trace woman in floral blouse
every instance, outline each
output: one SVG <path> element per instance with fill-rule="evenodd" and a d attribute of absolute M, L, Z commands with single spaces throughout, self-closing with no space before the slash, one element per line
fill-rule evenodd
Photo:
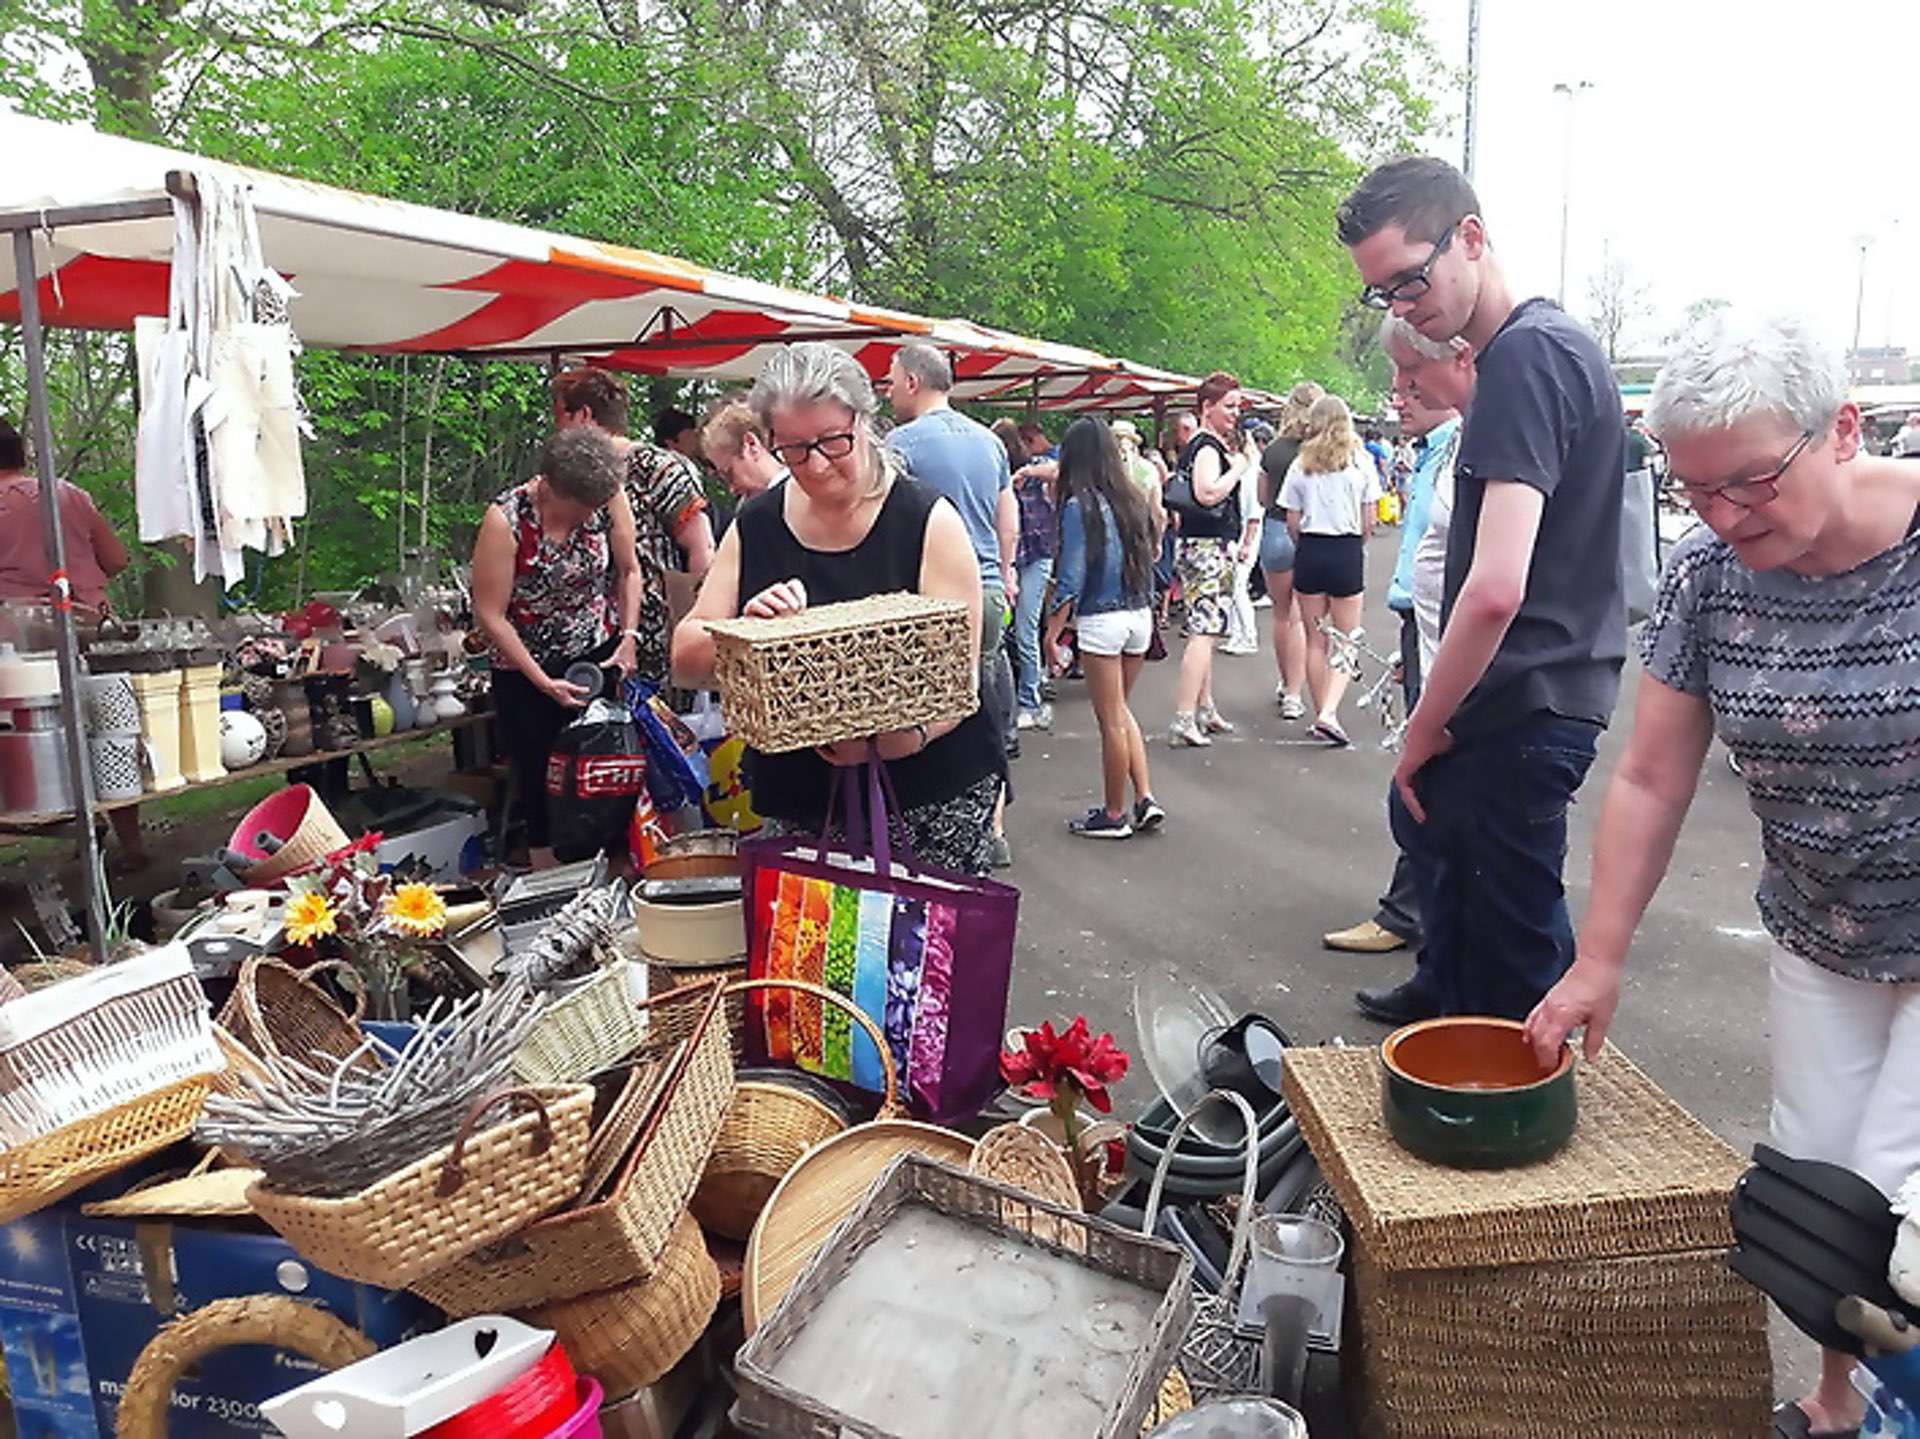
<path fill-rule="evenodd" d="M 544 777 L 553 741 L 586 694 L 562 678 L 568 665 L 584 659 L 633 671 L 642 588 L 632 513 L 622 487 L 624 460 L 609 437 L 592 426 L 569 426 L 554 434 L 544 450 L 540 475 L 499 495 L 483 517 L 473 557 L 473 601 L 476 620 L 491 642 L 494 705 L 527 829 L 531 864 L 550 868 L 555 861 L 550 839 Z"/>

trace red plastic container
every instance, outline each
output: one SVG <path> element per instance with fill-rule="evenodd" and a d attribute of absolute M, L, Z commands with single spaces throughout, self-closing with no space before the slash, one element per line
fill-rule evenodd
<path fill-rule="evenodd" d="M 547 1435 L 565 1432 L 561 1427 L 574 1419 L 579 1403 L 579 1380 L 561 1345 L 556 1340 L 533 1367 L 501 1389 L 450 1418 L 422 1432 L 416 1439 L 547 1439 Z"/>

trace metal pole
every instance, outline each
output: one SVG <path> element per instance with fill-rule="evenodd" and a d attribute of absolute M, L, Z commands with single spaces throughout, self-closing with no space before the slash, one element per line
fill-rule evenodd
<path fill-rule="evenodd" d="M 1468 21 L 1464 123 L 1463 172 L 1470 184 L 1474 180 L 1477 152 L 1478 91 L 1481 14 L 1481 0 L 1469 0 Z"/>
<path fill-rule="evenodd" d="M 1554 93 L 1566 96 L 1567 105 L 1564 132 L 1562 208 L 1560 234 L 1559 273 L 1557 299 L 1563 310 L 1566 305 L 1571 183 L 1574 153 L 1575 107 L 1579 93 L 1592 87 L 1592 82 L 1583 80 L 1574 83 L 1560 82 L 1553 86 Z"/>
<path fill-rule="evenodd" d="M 1867 255 L 1871 240 L 1869 236 L 1856 236 L 1855 241 L 1859 254 L 1857 270 L 1856 303 L 1853 327 L 1852 348 L 1849 356 L 1850 360 L 1857 357 L 1861 342 L 1864 295 L 1864 283 Z"/>
<path fill-rule="evenodd" d="M 43 326 L 40 310 L 32 231 L 14 231 L 14 256 L 21 317 L 45 550 L 51 575 L 50 596 L 53 608 L 69 778 L 75 795 L 90 947 L 95 963 L 105 963 L 106 913 L 101 856 L 95 828 L 95 800 L 81 700 L 80 668 L 68 580 L 48 395 Z"/>

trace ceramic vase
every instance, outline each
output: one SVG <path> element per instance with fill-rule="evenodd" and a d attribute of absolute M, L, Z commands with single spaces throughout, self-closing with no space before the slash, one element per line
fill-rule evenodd
<path fill-rule="evenodd" d="M 466 707 L 457 695 L 458 677 L 454 671 L 445 671 L 435 677 L 432 686 L 433 705 L 438 718 L 443 721 L 458 718 L 466 714 Z"/>

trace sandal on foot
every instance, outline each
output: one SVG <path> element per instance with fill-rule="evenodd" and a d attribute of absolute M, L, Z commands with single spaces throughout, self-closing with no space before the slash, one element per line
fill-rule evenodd
<path fill-rule="evenodd" d="M 1324 739 L 1334 747 L 1349 747 L 1351 743 L 1350 739 L 1336 723 L 1325 721 L 1320 721 L 1313 724 L 1311 732 L 1315 735 Z"/>

